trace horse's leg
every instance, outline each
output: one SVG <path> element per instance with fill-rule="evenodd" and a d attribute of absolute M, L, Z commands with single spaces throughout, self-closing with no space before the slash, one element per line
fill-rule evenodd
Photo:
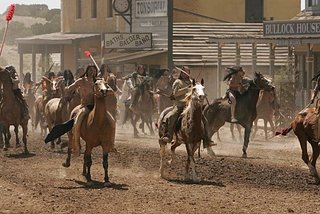
<path fill-rule="evenodd" d="M 236 124 L 236 127 L 238 131 L 239 137 L 239 142 L 243 141 L 242 140 L 242 135 L 241 130 L 242 132 L 241 127 L 239 124 Z"/>
<path fill-rule="evenodd" d="M 199 177 L 198 179 L 197 174 L 195 168 L 195 161 L 193 155 L 194 155 L 194 151 L 195 151 L 192 147 L 191 143 L 186 143 L 186 147 L 188 156 L 186 167 L 186 178 L 190 177 L 189 176 L 189 170 L 191 166 L 191 174 L 192 178 L 191 176 L 193 182 L 199 182 Z"/>
<path fill-rule="evenodd" d="M 108 154 L 107 152 L 103 152 L 103 166 L 105 175 L 104 178 L 104 186 L 107 187 L 111 186 L 111 184 L 109 180 L 108 171 Z"/>
<path fill-rule="evenodd" d="M 254 130 L 252 134 L 251 135 L 251 140 L 254 140 L 255 137 L 258 129 L 258 119 L 255 119 L 254 122 Z"/>
<path fill-rule="evenodd" d="M 275 134 L 275 129 L 276 131 L 275 126 L 275 125 L 272 117 L 271 117 L 268 119 L 272 132 L 273 137 Z"/>
<path fill-rule="evenodd" d="M 251 131 L 252 125 L 248 125 L 248 123 L 245 127 L 244 142 L 242 151 L 243 151 L 242 157 L 245 158 L 247 158 L 247 152 L 246 152 L 248 147 L 250 135 Z"/>
<path fill-rule="evenodd" d="M 220 143 L 221 141 L 220 134 L 219 133 L 219 129 L 216 133 L 217 139 Z M 209 136 L 210 136 L 210 135 L 209 134 Z"/>
<path fill-rule="evenodd" d="M 149 115 L 148 114 L 147 119 L 146 121 L 148 122 L 146 122 L 150 132 L 150 135 L 155 135 L 154 130 L 152 124 L 152 117 L 153 116 Z"/>
<path fill-rule="evenodd" d="M 265 136 L 265 140 L 268 141 L 268 132 L 267 127 L 268 129 L 267 125 L 268 127 L 268 120 L 267 119 L 263 119 L 264 121 L 264 128 Z"/>
<path fill-rule="evenodd" d="M 91 173 L 90 169 L 91 171 L 92 159 L 91 154 L 92 148 L 87 146 L 86 144 L 86 149 L 84 154 L 84 158 L 83 171 L 82 175 L 85 176 L 88 185 L 91 185 L 92 180 L 91 177 Z"/>
<path fill-rule="evenodd" d="M 175 158 L 175 150 L 178 146 L 182 145 L 176 141 L 178 141 L 179 140 L 175 139 L 173 144 L 171 146 L 171 150 L 170 148 L 171 152 L 171 161 L 170 159 L 168 163 L 171 164 L 174 162 Z"/>
<path fill-rule="evenodd" d="M 73 139 L 73 135 L 71 131 L 69 131 L 67 135 L 68 135 L 68 144 L 67 157 L 65 161 L 62 165 L 65 167 L 69 167 L 71 162 L 72 146 Z"/>
<path fill-rule="evenodd" d="M 160 177 L 163 178 L 164 176 L 164 160 L 165 154 L 166 144 L 160 139 L 159 138 L 160 152 L 159 150 L 160 158 L 160 169 L 159 167 Z"/>
<path fill-rule="evenodd" d="M 5 133 L 5 142 L 3 148 L 4 151 L 7 151 L 10 146 L 10 137 L 11 139 L 10 126 L 8 125 L 4 127 Z"/>
<path fill-rule="evenodd" d="M 230 131 L 232 135 L 232 139 L 235 140 L 234 129 L 234 123 L 230 123 Z"/>
<path fill-rule="evenodd" d="M 27 148 L 27 141 L 28 125 L 28 120 L 27 122 L 21 125 L 22 126 L 23 134 L 22 140 L 24 145 L 24 153 L 26 154 L 30 153 L 29 152 Z"/>
<path fill-rule="evenodd" d="M 19 141 L 19 137 L 18 133 L 19 129 L 18 128 L 19 126 L 18 125 L 14 125 L 14 129 L 16 140 L 16 148 L 20 147 L 21 145 Z"/>
<path fill-rule="evenodd" d="M 138 138 L 140 136 L 138 135 L 139 133 L 136 127 L 136 124 L 139 118 L 137 115 L 134 115 L 132 118 L 131 122 L 134 130 L 134 138 Z"/>
<path fill-rule="evenodd" d="M 317 172 L 316 165 L 317 158 L 319 157 L 319 146 L 317 142 L 311 142 L 310 140 L 310 143 L 312 147 L 312 154 L 309 164 L 308 162 L 308 166 L 310 171 L 311 177 L 312 175 L 315 179 L 315 181 L 317 185 L 320 184 L 320 180 L 319 176 Z"/>

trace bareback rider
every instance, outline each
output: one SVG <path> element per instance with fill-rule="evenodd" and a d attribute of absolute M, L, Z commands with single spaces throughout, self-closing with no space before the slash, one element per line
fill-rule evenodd
<path fill-rule="evenodd" d="M 123 78 L 126 79 L 130 78 L 132 82 L 134 89 L 132 92 L 131 103 L 129 107 L 132 111 L 135 111 L 136 107 L 136 105 L 138 102 L 138 101 L 142 94 L 142 86 L 143 88 L 144 84 L 147 84 L 151 82 L 151 78 L 147 76 L 145 68 L 143 65 L 138 65 L 137 68 L 137 70 L 130 75 Z M 153 99 L 152 100 L 153 104 L 155 103 Z M 156 106 L 154 105 L 153 105 L 154 107 Z"/>
<path fill-rule="evenodd" d="M 97 68 L 93 65 L 89 65 L 86 70 L 84 76 L 79 78 L 73 83 L 70 86 L 66 87 L 66 92 L 67 94 L 71 94 L 78 89 L 79 95 L 80 93 L 81 103 L 81 107 L 76 116 L 75 117 L 75 122 L 73 131 L 74 135 L 73 140 L 73 146 L 72 146 L 74 154 L 78 156 L 80 155 L 80 131 L 82 120 L 83 120 L 85 115 L 89 113 L 93 107 L 94 103 L 94 84 L 96 80 L 97 74 Z"/>
<path fill-rule="evenodd" d="M 237 95 L 241 93 L 242 87 L 242 81 L 244 77 L 245 73 L 245 72 L 241 66 L 233 66 L 228 68 L 228 74 L 225 76 L 224 81 L 228 80 L 229 89 L 227 91 L 227 96 L 229 99 L 231 106 L 231 123 L 237 123 L 238 121 L 236 118 L 236 99 Z"/>
<path fill-rule="evenodd" d="M 30 118 L 28 108 L 28 106 L 23 96 L 22 90 L 19 87 L 20 79 L 19 81 L 18 75 L 14 66 L 10 65 L 5 67 L 6 70 L 9 71 L 11 80 L 13 85 L 12 86 L 13 91 L 19 102 L 21 103 L 22 107 L 22 117 L 26 119 L 28 119 Z"/>
<path fill-rule="evenodd" d="M 162 141 L 166 143 L 170 143 L 172 141 L 174 132 L 175 126 L 178 120 L 186 105 L 186 101 L 185 99 L 186 95 L 189 91 L 192 86 L 192 82 L 190 79 L 190 68 L 187 66 L 183 66 L 179 76 L 174 82 L 172 87 L 173 91 L 171 97 L 174 103 L 173 108 L 165 117 L 166 118 L 165 125 L 165 132 L 162 138 Z M 204 128 L 205 132 L 204 137 L 204 147 L 206 148 L 213 145 L 211 140 L 209 136 L 208 136 L 206 124 L 204 121 Z"/>
<path fill-rule="evenodd" d="M 31 78 L 31 73 L 29 72 L 27 72 L 24 77 L 23 82 L 23 84 L 24 94 L 27 95 L 31 93 L 32 93 L 32 92 L 34 88 L 34 82 Z"/>

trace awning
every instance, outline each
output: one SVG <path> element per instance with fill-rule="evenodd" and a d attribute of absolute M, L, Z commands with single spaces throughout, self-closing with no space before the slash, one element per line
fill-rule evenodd
<path fill-rule="evenodd" d="M 126 63 L 137 60 L 138 59 L 151 56 L 162 54 L 167 52 L 167 50 L 147 50 L 149 51 L 142 50 L 144 51 L 126 52 L 114 52 L 105 54 L 105 56 L 104 60 L 106 63 L 115 64 Z"/>
<path fill-rule="evenodd" d="M 83 39 L 94 38 L 99 38 L 102 36 L 99 34 L 71 34 L 58 32 L 56 33 L 38 35 L 24 38 L 17 38 L 16 41 L 18 45 L 23 44 L 42 45 L 48 45 L 52 44 L 55 45 L 59 45 L 72 44 L 73 42 L 74 41 Z"/>

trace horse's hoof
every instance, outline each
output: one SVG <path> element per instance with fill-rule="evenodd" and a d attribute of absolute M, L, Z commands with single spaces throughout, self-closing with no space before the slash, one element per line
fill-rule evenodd
<path fill-rule="evenodd" d="M 16 144 L 16 148 L 18 148 L 22 146 L 20 145 L 22 144 L 18 143 Z"/>
<path fill-rule="evenodd" d="M 87 181 L 86 186 L 90 186 L 89 187 L 94 185 L 94 182 L 92 181 Z"/>
<path fill-rule="evenodd" d="M 8 151 L 8 149 L 9 148 L 5 147 L 4 146 L 3 151 Z"/>
<path fill-rule="evenodd" d="M 108 181 L 106 182 L 104 182 L 103 186 L 106 187 L 111 187 L 112 185 L 112 183 Z"/>
<path fill-rule="evenodd" d="M 242 156 L 242 158 L 247 158 L 247 153 L 243 153 Z"/>
<path fill-rule="evenodd" d="M 70 167 L 70 162 L 65 162 L 61 165 L 66 168 Z"/>
<path fill-rule="evenodd" d="M 134 137 L 135 138 L 139 138 L 139 135 L 135 134 Z"/>
<path fill-rule="evenodd" d="M 24 153 L 25 154 L 27 155 L 31 153 L 27 150 L 25 150 Z"/>

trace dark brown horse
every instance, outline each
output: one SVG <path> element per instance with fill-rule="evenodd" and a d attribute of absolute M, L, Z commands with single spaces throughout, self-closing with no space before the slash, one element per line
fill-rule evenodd
<path fill-rule="evenodd" d="M 155 101 L 154 100 L 153 93 L 149 92 L 151 91 L 151 85 L 148 83 L 143 83 L 134 90 L 140 90 L 140 97 L 137 103 L 136 102 L 136 107 L 135 112 L 133 112 L 128 108 L 125 110 L 129 110 L 129 114 L 131 118 L 131 123 L 134 129 L 134 137 L 139 137 L 138 133 L 137 125 L 136 125 L 139 119 L 141 119 L 142 123 L 141 127 L 143 128 L 143 122 L 144 124 L 145 122 L 149 129 L 151 135 L 154 135 L 153 124 L 152 126 L 153 118 Z"/>
<path fill-rule="evenodd" d="M 256 106 L 258 99 L 260 90 L 272 90 L 274 87 L 270 83 L 263 75 L 259 73 L 255 73 L 253 80 L 247 80 L 249 85 L 248 89 L 241 96 L 240 93 L 237 97 L 236 113 L 239 124 L 245 128 L 243 148 L 243 153 L 242 157 L 247 157 L 247 150 L 252 126 L 255 119 L 257 115 Z M 204 115 L 207 119 L 208 123 L 208 131 L 210 137 L 219 130 L 225 123 L 231 121 L 231 110 L 230 105 L 227 100 L 217 99 L 211 104 L 205 107 L 204 111 Z"/>
<path fill-rule="evenodd" d="M 5 131 L 5 139 L 4 150 L 7 150 L 11 136 L 9 127 L 12 125 L 16 128 L 15 129 L 17 144 L 19 144 L 18 131 L 18 126 L 21 125 L 23 133 L 22 140 L 24 144 L 24 153 L 29 153 L 27 147 L 27 141 L 28 123 L 29 117 L 26 117 L 23 112 L 25 107 L 21 106 L 24 104 L 18 100 L 13 91 L 13 84 L 8 70 L 0 68 L 0 80 L 3 86 L 3 98 L 1 102 L 0 109 L 0 123 L 3 124 Z"/>
<path fill-rule="evenodd" d="M 189 176 L 189 170 L 191 166 L 191 180 L 195 182 L 199 181 L 195 168 L 195 164 L 194 155 L 195 151 L 200 147 L 201 140 L 203 139 L 204 131 L 204 126 L 202 120 L 202 112 L 203 102 L 205 98 L 204 88 L 202 79 L 201 84 L 193 82 L 193 86 L 190 91 L 186 98 L 187 104 L 183 112 L 182 113 L 174 134 L 174 142 L 171 146 L 171 159 L 170 163 L 174 162 L 175 153 L 175 149 L 179 146 L 184 143 L 186 146 L 188 157 L 186 167 L 186 178 L 190 177 Z M 159 131 L 160 157 L 160 173 L 161 177 L 164 177 L 164 163 L 165 151 L 166 143 L 161 139 L 164 134 L 164 130 L 163 126 L 165 118 L 165 113 L 163 115 L 162 112 L 158 122 L 159 126 L 160 124 Z M 169 112 L 165 109 L 164 112 Z"/>
<path fill-rule="evenodd" d="M 91 177 L 90 168 L 91 170 L 92 161 L 91 154 L 94 147 L 101 146 L 103 150 L 103 166 L 105 174 L 104 175 L 105 186 L 110 185 L 108 173 L 108 153 L 115 151 L 114 145 L 115 139 L 115 132 L 116 124 L 115 120 L 111 114 L 105 100 L 109 96 L 115 96 L 113 90 L 108 90 L 105 84 L 104 80 L 96 80 L 94 87 L 95 97 L 94 106 L 93 110 L 87 115 L 84 118 L 81 125 L 80 134 L 81 138 L 85 141 L 86 144 L 84 156 L 83 173 L 89 185 L 92 182 Z M 69 141 L 68 148 L 68 155 L 66 160 L 63 166 L 68 167 L 70 166 L 72 149 L 73 135 L 72 131 L 69 131 L 68 134 Z"/>
<path fill-rule="evenodd" d="M 302 152 L 302 159 L 309 169 L 311 176 L 313 176 L 317 185 L 320 185 L 320 178 L 317 172 L 316 166 L 316 162 L 320 152 L 319 141 L 320 141 L 319 137 L 319 133 L 318 129 L 320 128 L 318 122 L 318 113 L 315 108 L 307 108 L 304 112 L 297 115 L 291 123 L 290 127 L 281 131 L 276 133 L 276 136 L 280 134 L 284 135 L 288 134 L 292 130 L 293 130 L 299 141 Z M 308 155 L 307 146 L 307 142 L 309 142 L 311 146 L 312 150 L 312 154 L 310 160 Z M 318 104 L 320 104 L 318 99 Z"/>

